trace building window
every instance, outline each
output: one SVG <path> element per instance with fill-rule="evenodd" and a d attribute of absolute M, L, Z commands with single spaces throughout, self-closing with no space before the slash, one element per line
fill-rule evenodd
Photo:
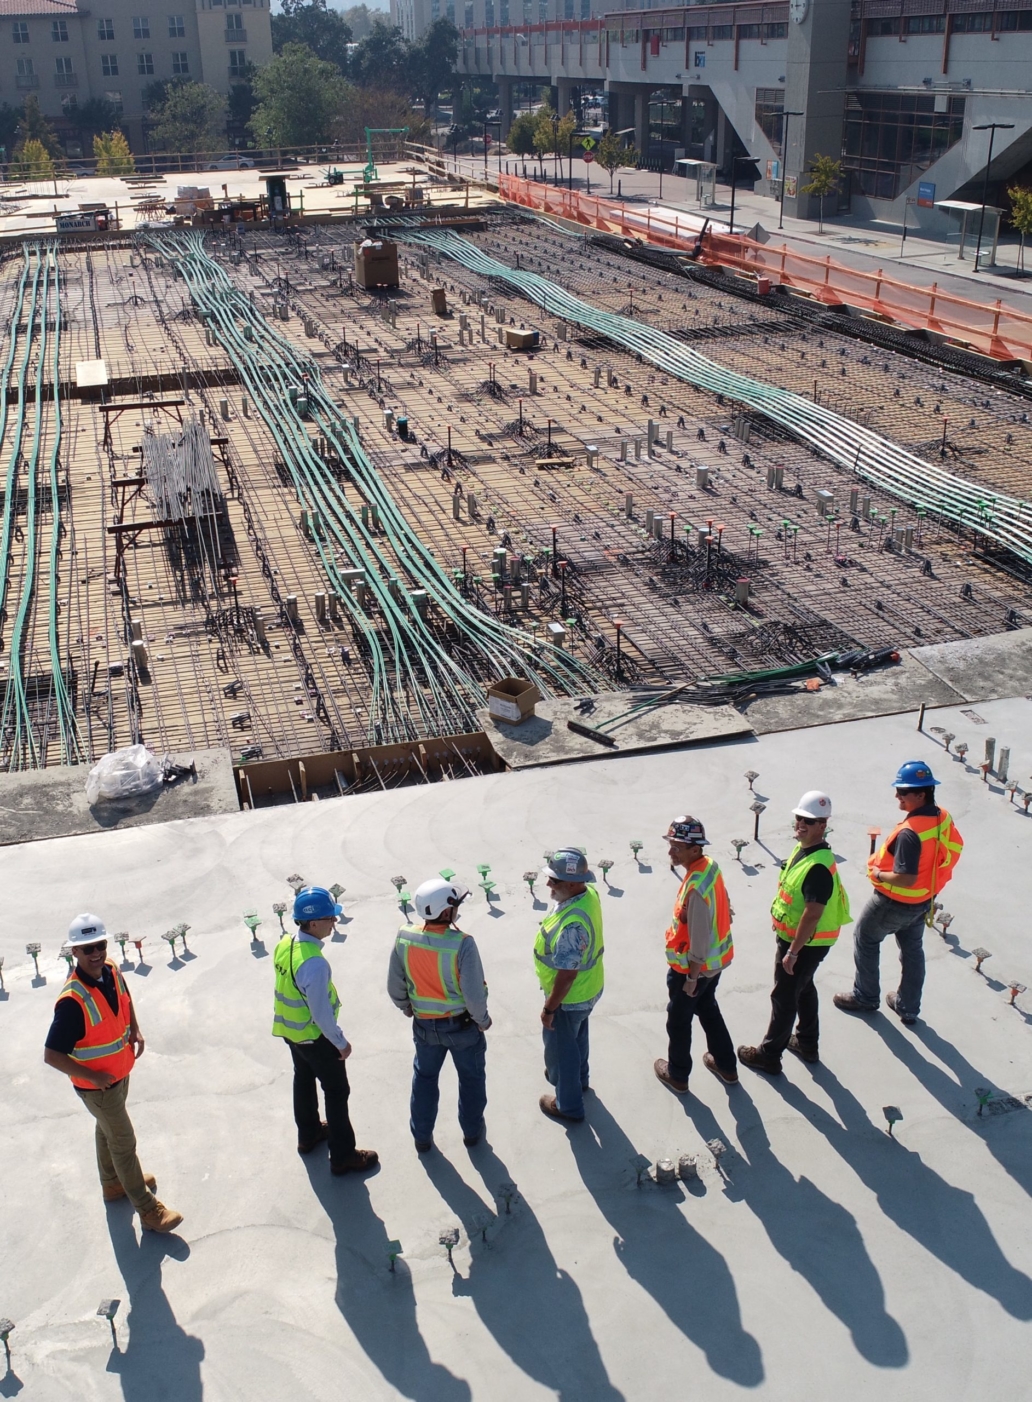
<path fill-rule="evenodd" d="M 68 42 L 69 38 L 66 19 L 52 20 L 52 38 L 53 42 Z"/>
<path fill-rule="evenodd" d="M 123 115 L 123 108 L 122 95 L 121 91 L 106 91 L 104 95 L 107 101 L 111 104 L 114 109 L 116 117 Z"/>
<path fill-rule="evenodd" d="M 117 76 L 119 71 L 118 68 L 117 55 L 113 54 L 101 54 L 102 76 Z"/>
<path fill-rule="evenodd" d="M 73 68 L 71 57 L 59 57 L 55 59 L 55 68 L 56 74 L 60 77 L 72 76 Z"/>
<path fill-rule="evenodd" d="M 234 76 L 243 77 L 247 66 L 246 50 L 229 50 L 229 65 L 230 77 Z"/>
<path fill-rule="evenodd" d="M 1032 12 L 1026 11 L 1010 11 L 997 14 L 998 24 L 998 29 L 1006 31 L 1023 31 L 1032 30 Z M 954 16 L 954 28 L 960 30 L 957 22 L 962 16 Z M 987 21 L 984 26 L 987 30 L 992 27 Z M 984 16 L 985 20 L 989 21 L 990 16 Z M 975 19 L 975 15 L 967 18 Z"/>
<path fill-rule="evenodd" d="M 465 28 L 472 28 L 474 24 L 474 9 L 472 0 L 466 0 L 464 7 L 464 24 Z"/>
<path fill-rule="evenodd" d="M 703 25 L 701 26 L 690 26 L 688 30 L 688 40 L 703 41 L 707 40 L 708 30 L 707 26 Z"/>
<path fill-rule="evenodd" d="M 174 76 L 181 75 L 187 75 L 189 72 L 188 55 L 186 52 L 174 51 L 172 54 L 172 72 Z"/>
<path fill-rule="evenodd" d="M 900 34 L 900 22 L 898 18 L 883 18 L 867 20 L 867 37 L 882 37 Z"/>
<path fill-rule="evenodd" d="M 729 24 L 712 26 L 710 30 L 710 37 L 713 41 L 733 39 L 733 26 Z"/>
<path fill-rule="evenodd" d="M 149 17 L 133 17 L 132 21 L 133 27 L 133 37 L 137 40 L 150 38 Z"/>
<path fill-rule="evenodd" d="M 29 34 L 27 22 L 23 21 L 15 21 L 12 26 L 13 32 L 13 42 L 16 44 L 29 44 Z"/>
<path fill-rule="evenodd" d="M 237 13 L 231 13 L 226 15 L 226 27 L 227 31 L 243 31 L 243 16 Z"/>
<path fill-rule="evenodd" d="M 33 59 L 29 58 L 19 58 L 16 62 L 16 70 L 18 78 L 30 78 L 34 77 Z"/>
<path fill-rule="evenodd" d="M 112 42 L 114 39 L 114 31 L 113 20 L 110 18 L 102 18 L 97 20 L 97 29 L 98 39 L 102 42 Z"/>
<path fill-rule="evenodd" d="M 962 138 L 966 98 L 943 94 L 914 94 L 858 91 L 847 94 L 843 148 L 843 167 L 851 173 L 851 188 L 873 198 L 891 200 L 906 188 Z"/>
<path fill-rule="evenodd" d="M 784 97 L 783 89 L 757 88 L 755 99 L 755 122 L 773 149 L 781 156 Z"/>
<path fill-rule="evenodd" d="M 918 15 L 907 17 L 905 33 L 912 35 L 945 33 L 946 17 L 942 15 Z"/>
<path fill-rule="evenodd" d="M 168 15 L 168 34 L 170 38 L 180 38 L 185 37 L 185 21 L 183 16 L 177 15 Z"/>
<path fill-rule="evenodd" d="M 72 119 L 77 112 L 78 106 L 77 95 L 74 93 L 66 93 L 61 95 L 61 103 L 62 113 Z M 66 154 L 73 155 L 72 151 L 66 147 Z"/>
<path fill-rule="evenodd" d="M 953 16 L 952 28 L 955 33 L 991 32 L 993 27 L 993 16 L 989 14 L 957 14 Z M 1001 20 L 1013 17 L 1014 11 L 997 17 Z M 1032 13 L 1028 13 L 1029 27 L 1032 28 Z"/>
<path fill-rule="evenodd" d="M 154 74 L 154 66 L 153 55 L 150 53 L 138 53 L 138 74 L 141 76 L 149 76 Z"/>

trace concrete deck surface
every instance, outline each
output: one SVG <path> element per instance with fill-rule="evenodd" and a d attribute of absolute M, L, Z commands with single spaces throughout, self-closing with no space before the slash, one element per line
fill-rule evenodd
<path fill-rule="evenodd" d="M 917 735 L 912 714 L 345 799 L 68 838 L 0 850 L 6 995 L 0 1005 L 5 1067 L 0 1312 L 16 1322 L 0 1397 L 183 1402 L 301 1398 L 635 1402 L 660 1397 L 969 1402 L 1026 1396 L 1032 1313 L 1032 1116 L 1025 1107 L 977 1118 L 975 1087 L 1029 1093 L 1030 993 L 1007 1006 L 1007 982 L 1032 983 L 1028 925 L 1032 820 L 972 768 L 986 733 L 1012 748 L 1011 774 L 1032 774 L 1032 704 L 1025 698 L 933 712 L 927 719 L 970 743 L 969 766 L 946 756 L 934 734 Z M 675 890 L 660 836 L 671 816 L 688 810 L 706 821 L 735 906 L 736 957 L 720 998 L 734 1041 L 758 1041 L 766 1024 L 773 946 L 767 915 L 779 857 L 789 852 L 789 809 L 804 788 L 826 786 L 836 803 L 832 839 L 856 914 L 864 899 L 868 827 L 893 823 L 892 774 L 906 757 L 930 759 L 968 846 L 945 901 L 956 918 L 947 940 L 930 933 L 923 1021 L 905 1029 L 887 1012 L 863 1020 L 834 1011 L 830 995 L 851 985 L 848 936 L 821 970 L 823 1065 L 788 1062 L 778 1082 L 749 1073 L 730 1091 L 697 1065 L 689 1099 L 677 1099 L 653 1078 L 652 1059 L 665 1053 L 663 932 Z M 488 1144 L 466 1151 L 454 1118 L 454 1074 L 446 1068 L 435 1154 L 417 1157 L 407 1131 L 411 1033 L 383 990 L 398 914 L 392 875 L 415 883 L 447 865 L 472 884 L 486 862 L 499 891 L 491 910 L 477 890 L 463 925 L 478 938 L 490 985 Z M 157 1174 L 161 1198 L 186 1214 L 179 1236 L 142 1239 L 127 1205 L 100 1204 L 89 1118 L 65 1080 L 41 1064 L 42 1043 L 65 968 L 57 953 L 71 915 L 83 907 L 146 940 L 145 966 L 128 975 L 149 1046 L 133 1077 L 132 1104 L 145 1168 Z M 364 1180 L 331 1178 L 325 1160 L 295 1155 L 287 1050 L 270 1036 L 274 902 L 292 873 L 346 886 L 347 942 L 328 945 L 354 1055 L 349 1062 L 359 1144 L 380 1149 L 382 1169 Z M 605 893 L 607 991 L 592 1019 L 592 1084 L 587 1123 L 566 1129 L 541 1116 L 540 1000 L 529 957 L 539 911 L 521 878 L 549 847 L 571 839 L 616 862 Z M 692 1188 L 635 1187 L 630 1158 L 701 1154 L 702 1180 Z M 768 808 L 739 866 L 729 842 L 752 834 L 746 769 Z M 171 961 L 159 934 L 183 920 L 194 958 Z M 257 905 L 265 950 L 252 951 L 241 913 Z M 718 1135 L 731 1146 L 721 1177 L 703 1145 Z M 119 1297 L 116 1348 L 97 1303 Z M 33 937 L 44 944 L 41 987 L 23 947 Z M 437 1236 L 461 1225 L 453 1271 Z M 494 1196 L 505 1179 L 519 1186 L 509 1214 Z M 885 1134 L 884 1105 L 902 1109 L 893 1141 Z M 389 1239 L 405 1249 L 394 1276 L 386 1268 Z M 978 975 L 969 951 L 981 944 L 993 955 Z M 894 950 L 884 949 L 885 986 L 893 988 Z"/>

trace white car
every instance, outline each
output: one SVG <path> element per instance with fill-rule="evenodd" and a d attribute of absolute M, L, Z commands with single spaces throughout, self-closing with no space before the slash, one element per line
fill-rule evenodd
<path fill-rule="evenodd" d="M 227 157 L 215 163 L 211 168 L 217 170 L 234 170 L 255 169 L 255 162 L 245 157 Z"/>

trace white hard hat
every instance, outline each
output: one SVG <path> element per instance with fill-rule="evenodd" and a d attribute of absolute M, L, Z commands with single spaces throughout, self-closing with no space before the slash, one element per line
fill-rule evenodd
<path fill-rule="evenodd" d="M 457 907 L 470 891 L 460 884 L 438 877 L 429 880 L 420 885 L 415 892 L 413 899 L 416 912 L 423 920 L 430 921 L 438 919 L 450 906 Z"/>
<path fill-rule="evenodd" d="M 75 917 L 70 924 L 67 943 L 72 947 L 92 944 L 107 939 L 107 932 L 104 923 L 95 915 L 88 913 L 84 913 Z"/>
<path fill-rule="evenodd" d="M 830 798 L 827 794 L 821 791 L 812 790 L 804 793 L 796 806 L 792 811 L 793 815 L 815 819 L 830 819 L 832 812 L 832 806 Z"/>

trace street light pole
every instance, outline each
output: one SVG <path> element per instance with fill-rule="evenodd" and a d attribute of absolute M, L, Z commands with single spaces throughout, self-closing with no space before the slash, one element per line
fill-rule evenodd
<path fill-rule="evenodd" d="M 786 110 L 782 112 L 783 119 L 782 142 L 782 162 L 779 219 L 778 230 L 783 229 L 783 222 L 785 189 L 787 178 L 787 169 L 788 141 L 789 117 L 801 117 L 806 114 L 801 111 L 790 111 Z"/>
<path fill-rule="evenodd" d="M 972 127 L 976 131 L 990 130 L 990 134 L 988 154 L 983 185 L 979 229 L 973 268 L 976 274 L 979 270 L 979 259 L 984 227 L 984 222 L 995 132 L 998 129 L 1006 130 L 1013 129 L 1014 124 L 993 122 Z"/>

